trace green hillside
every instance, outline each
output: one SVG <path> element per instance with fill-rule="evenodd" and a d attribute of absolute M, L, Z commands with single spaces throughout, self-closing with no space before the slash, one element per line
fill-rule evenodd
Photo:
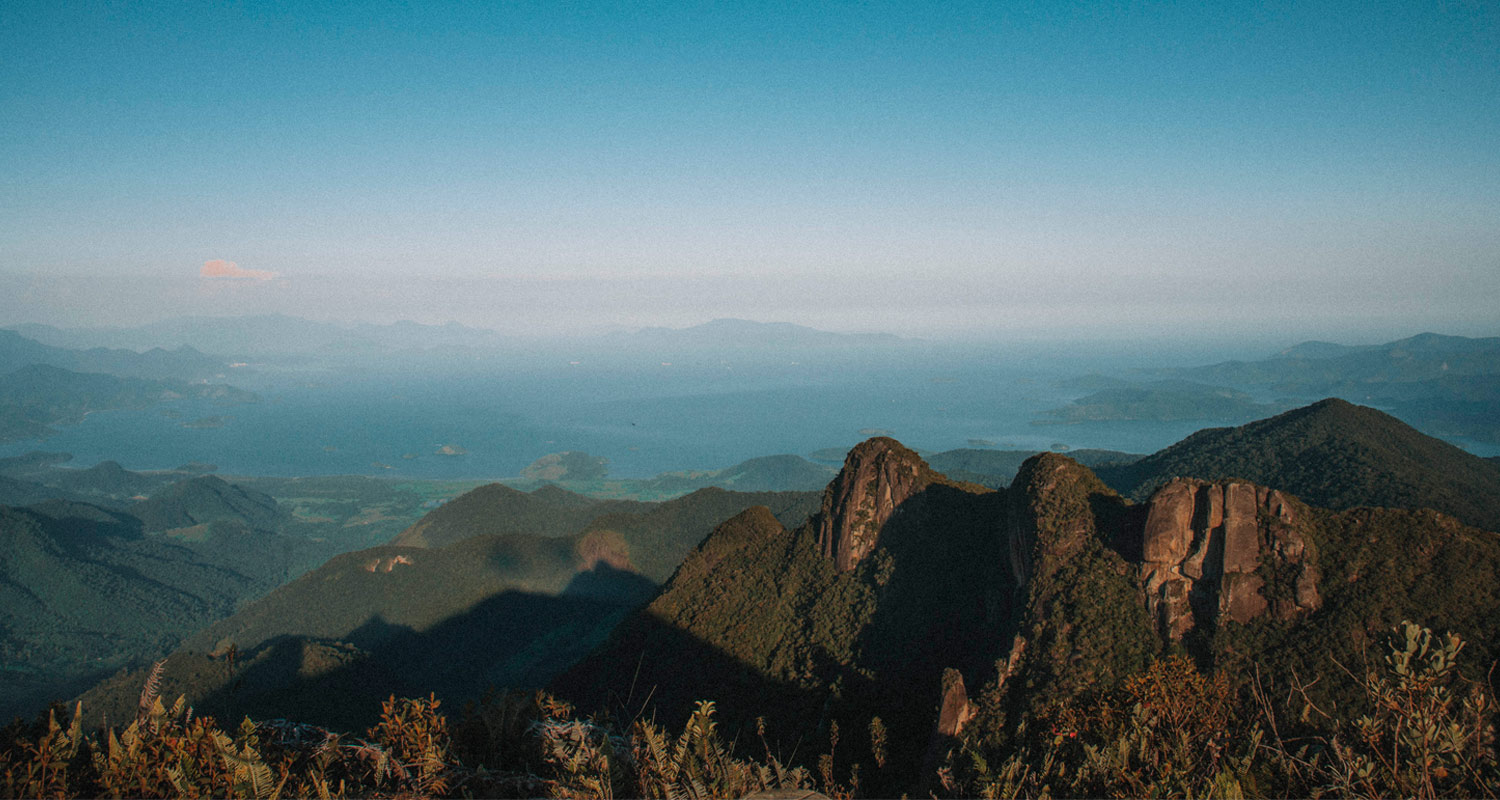
<path fill-rule="evenodd" d="M 762 723 L 781 744 L 826 738 L 837 720 L 855 752 L 869 745 L 861 727 L 878 715 L 892 740 L 906 743 L 890 783 L 868 783 L 877 794 L 923 791 L 914 776 L 963 750 L 1003 759 L 1036 743 L 1024 731 L 1130 692 L 1161 657 L 1189 653 L 1205 670 L 1222 670 L 1230 690 L 1245 689 L 1257 666 L 1270 691 L 1284 691 L 1305 675 L 1321 675 L 1309 698 L 1352 715 L 1365 708 L 1360 680 L 1334 665 L 1359 663 L 1360 653 L 1403 618 L 1458 633 L 1471 643 L 1480 670 L 1494 659 L 1500 634 L 1500 538 L 1433 512 L 1373 509 L 1332 512 L 1309 507 L 1281 492 L 1241 481 L 1188 482 L 1138 505 L 1118 495 L 1085 467 L 1057 453 L 1029 458 L 1007 491 L 985 493 L 951 484 L 899 445 L 867 443 L 854 450 L 810 524 L 789 531 L 763 510 L 749 510 L 721 526 L 693 552 L 650 604 L 630 615 L 602 646 L 557 680 L 553 687 L 582 705 L 629 717 L 655 714 L 670 725 L 684 721 L 698 699 L 713 699 L 733 735 L 747 736 Z M 840 546 L 827 539 L 842 518 L 850 535 L 875 543 L 848 571 L 838 570 Z"/>
<path fill-rule="evenodd" d="M 218 476 L 206 475 L 177 482 L 160 490 L 129 508 L 130 513 L 142 521 L 146 531 L 158 532 L 188 528 L 220 521 L 234 521 L 256 530 L 275 531 L 286 521 L 286 515 L 271 496 L 227 482 Z"/>
<path fill-rule="evenodd" d="M 1427 333 L 1379 345 L 1350 347 L 1314 342 L 1292 347 L 1272 358 L 1256 361 L 1233 361 L 1193 368 L 1148 370 L 1148 374 L 1230 386 L 1297 398 L 1339 397 L 1355 402 L 1388 409 L 1397 417 L 1431 435 L 1462 437 L 1493 443 L 1500 440 L 1500 338 L 1473 338 Z"/>
<path fill-rule="evenodd" d="M 473 698 L 489 686 L 541 686 L 602 641 L 624 613 L 647 598 L 690 549 L 723 520 L 756 503 L 772 503 L 786 518 L 801 521 L 815 508 L 816 496 L 809 493 L 739 493 L 709 488 L 660 504 L 596 501 L 549 486 L 527 494 L 494 484 L 477 488 L 427 515 L 441 524 L 413 527 L 461 537 L 464 520 L 484 520 L 480 530 L 520 528 L 539 518 L 548 522 L 542 533 L 471 534 L 444 546 L 389 545 L 342 554 L 193 635 L 172 657 L 166 680 L 202 707 L 263 714 L 301 707 L 303 718 L 349 723 L 341 709 L 356 709 L 365 716 L 388 692 L 436 692 L 448 698 Z M 101 713 L 127 707 L 138 672 L 123 675 L 84 698 Z M 248 673 L 226 671 L 204 653 L 226 654 L 231 646 L 243 657 Z M 569 535 L 557 534 L 558 518 L 589 518 Z M 309 666 L 333 658 L 338 668 Z M 510 509 L 521 512 L 514 520 L 500 517 Z"/>
<path fill-rule="evenodd" d="M 819 491 L 835 475 L 835 470 L 795 455 L 775 455 L 751 459 L 721 470 L 673 472 L 664 473 L 644 482 L 642 490 L 660 493 L 683 493 L 702 488 L 715 487 L 744 492 L 783 491 Z"/>
<path fill-rule="evenodd" d="M 1241 479 L 1177 478 L 1136 503 L 1118 494 L 1086 467 L 1056 452 L 1032 456 L 1004 491 L 953 481 L 892 439 L 876 438 L 855 447 L 820 498 L 703 491 L 641 510 L 606 514 L 566 537 L 513 534 L 470 537 L 442 547 L 387 546 L 341 556 L 194 636 L 169 659 L 160 689 L 217 716 L 285 717 L 348 729 L 373 724 L 382 696 L 436 693 L 450 706 L 493 686 L 551 686 L 613 736 L 649 749 L 652 733 L 631 721 L 651 720 L 671 731 L 704 723 L 702 700 L 713 700 L 717 731 L 741 759 L 776 757 L 808 769 L 826 791 L 869 796 L 1333 794 L 1406 793 L 1396 777 L 1349 783 L 1351 752 L 1329 748 L 1334 736 L 1363 748 L 1351 732 L 1399 724 L 1375 694 L 1387 685 L 1365 677 L 1403 619 L 1464 638 L 1463 658 L 1431 678 L 1472 702 L 1500 648 L 1500 536 L 1427 509 L 1319 509 L 1284 491 Z M 145 673 L 122 672 L 82 696 L 89 721 L 130 718 Z M 1481 749 L 1476 773 L 1445 755 L 1433 784 L 1472 794 L 1495 764 Z M 678 542 L 685 557 L 657 591 L 637 560 Z M 1453 703 L 1447 735 L 1473 743 L 1485 728 Z M 1423 645 L 1413 627 L 1405 629 L 1413 659 L 1452 658 L 1457 644 Z M 591 508 L 594 502 L 552 489 L 522 501 Z M 570 707 L 539 696 L 524 714 L 574 714 Z M 575 767 L 552 791 L 568 794 L 584 786 Z M 1335 402 L 1304 409 L 1302 417 L 1349 413 Z M 95 525 L 119 525 L 120 517 L 95 509 Z M 789 501 L 779 514 L 751 498 Z M 738 504 L 728 520 L 704 522 Z M 1250 453 L 1256 438 L 1233 441 Z"/>
<path fill-rule="evenodd" d="M 258 575 L 261 567 L 243 573 L 212 560 L 188 544 L 142 534 L 140 522 L 127 515 L 84 504 L 55 500 L 29 508 L 0 508 L 0 628 L 0 659 L 4 664 L 5 700 L 0 715 L 6 717 L 64 695 L 67 686 L 135 659 L 165 652 L 184 636 L 231 612 L 241 599 L 270 588 Z"/>
<path fill-rule="evenodd" d="M 599 501 L 552 486 L 544 486 L 527 493 L 496 482 L 467 492 L 425 515 L 391 542 L 396 545 L 418 547 L 439 547 L 478 535 L 527 534 L 541 536 L 565 536 L 573 533 L 597 516 L 615 511 L 640 511 L 648 506 L 634 501 Z"/>
<path fill-rule="evenodd" d="M 947 481 L 899 443 L 877 439 L 860 446 L 825 493 L 822 512 L 791 532 L 764 508 L 748 510 L 718 528 L 692 553 L 648 606 L 632 614 L 603 646 L 553 684 L 586 707 L 607 707 L 627 716 L 650 708 L 674 726 L 687 717 L 695 699 L 713 698 L 729 724 L 746 727 L 761 715 L 778 740 L 788 744 L 827 729 L 835 717 L 868 720 L 872 712 L 885 719 L 897 741 L 925 739 L 943 668 L 954 666 L 978 681 L 1003 651 L 1012 591 L 1007 560 L 996 533 L 1002 520 L 1000 494 Z M 843 572 L 826 554 L 844 518 L 853 523 L 849 536 L 867 524 L 879 527 L 880 547 Z M 844 517 L 839 498 L 862 508 L 867 501 L 876 516 Z"/>
<path fill-rule="evenodd" d="M 1170 447 L 1128 465 L 1099 467 L 1099 474 L 1106 482 L 1135 499 L 1143 499 L 1158 485 L 1176 475 L 1207 479 L 1240 478 L 1290 491 L 1311 504 L 1334 509 L 1368 506 L 1434 509 L 1448 513 L 1469 524 L 1493 530 L 1500 529 L 1500 471 L 1495 464 L 1419 432 L 1385 413 L 1334 398 L 1239 427 L 1205 429 Z"/>
<path fill-rule="evenodd" d="M 1041 451 L 1031 450 L 1001 450 L 966 448 L 945 451 L 931 455 L 927 460 L 933 468 L 952 478 L 994 488 L 1008 487 L 1024 462 Z M 1110 450 L 1080 449 L 1068 451 L 1067 455 L 1079 463 L 1093 468 L 1108 464 L 1127 463 L 1140 459 L 1142 455 Z"/>
<path fill-rule="evenodd" d="M 1246 393 L 1221 386 L 1201 384 L 1180 380 L 1168 380 L 1136 385 L 1105 388 L 1075 400 L 1067 406 L 1047 412 L 1047 419 L 1038 423 L 1071 424 L 1093 422 L 1151 421 L 1155 422 L 1192 421 L 1232 421 L 1249 420 L 1277 410 L 1277 406 L 1257 402 Z"/>

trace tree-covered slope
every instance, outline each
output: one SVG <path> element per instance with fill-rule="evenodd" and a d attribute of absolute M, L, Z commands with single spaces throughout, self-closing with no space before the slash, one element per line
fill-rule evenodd
<path fill-rule="evenodd" d="M 158 655 L 195 630 L 231 612 L 239 600 L 270 588 L 253 570 L 239 571 L 208 557 L 191 545 L 141 533 L 140 522 L 127 515 L 84 504 L 53 500 L 31 508 L 0 508 L 0 648 L 7 683 L 15 684 L 4 694 L 17 705 L 0 707 L 3 716 L 58 698 L 61 688 L 99 669 L 112 669 L 134 658 Z"/>
<path fill-rule="evenodd" d="M 701 471 L 667 472 L 643 482 L 644 488 L 660 493 L 685 492 L 708 487 L 715 487 L 744 492 L 789 491 L 819 491 L 833 476 L 835 470 L 795 455 L 775 455 L 750 459 L 725 469 Z"/>
<path fill-rule="evenodd" d="M 1500 529 L 1500 470 L 1494 463 L 1421 433 L 1383 412 L 1335 399 L 1330 399 L 1236 428 L 1205 429 L 1168 448 L 1124 466 L 1100 466 L 1099 477 L 1126 494 L 1140 500 L 1173 475 L 1206 479 L 1239 478 L 1288 491 L 1314 505 L 1335 509 L 1365 506 L 1432 508 L 1452 515 L 1469 524 L 1493 530 Z"/>
<path fill-rule="evenodd" d="M 456 701 L 476 697 L 490 686 L 536 686 L 544 683 L 600 642 L 625 612 L 648 597 L 689 550 L 720 522 L 755 503 L 772 503 L 789 518 L 804 520 L 817 503 L 814 493 L 739 493 L 709 488 L 665 503 L 599 502 L 549 486 L 527 494 L 489 484 L 430 512 L 443 524 L 424 528 L 460 538 L 443 546 L 387 545 L 340 555 L 200 631 L 173 654 L 169 679 L 195 701 L 239 713 L 286 708 L 292 697 L 315 705 L 324 720 L 339 720 L 339 708 L 370 710 L 386 692 L 437 693 Z M 557 518 L 546 522 L 542 533 L 483 534 L 483 530 L 520 528 L 545 517 L 549 509 L 568 521 L 588 519 L 567 535 L 558 534 Z M 232 648 L 254 666 L 250 678 L 205 665 L 208 653 L 226 654 Z M 334 658 L 340 678 L 332 683 L 310 682 L 301 661 Z M 128 678 L 88 697 L 92 705 L 111 708 L 128 704 Z M 228 693 L 232 675 L 257 687 L 236 698 Z M 520 516 L 510 521 L 489 516 L 518 508 Z M 481 532 L 462 537 L 465 520 Z"/>
<path fill-rule="evenodd" d="M 450 501 L 426 515 L 391 542 L 396 546 L 439 547 L 475 536 L 520 533 L 542 536 L 565 536 L 573 533 L 599 515 L 615 511 L 641 511 L 649 506 L 634 501 L 596 500 L 552 486 L 544 486 L 528 494 L 496 482 L 475 489 Z"/>
<path fill-rule="evenodd" d="M 1003 513 L 1003 495 L 976 486 L 955 484 L 929 468 L 917 455 L 890 439 L 875 439 L 856 447 L 824 494 L 821 510 L 807 523 L 790 532 L 765 509 L 751 509 L 717 528 L 685 561 L 649 605 L 628 617 L 605 644 L 554 684 L 572 698 L 633 713 L 649 707 L 671 722 L 687 715 L 695 699 L 715 699 L 729 724 L 743 727 L 764 716 L 776 738 L 789 743 L 827 730 L 839 719 L 856 742 L 872 716 L 881 716 L 896 741 L 925 741 L 931 723 L 927 712 L 940 700 L 943 670 L 954 667 L 977 682 L 1007 645 L 1012 595 L 1009 564 L 998 535 Z M 906 767 L 922 753 L 905 752 Z"/>
<path fill-rule="evenodd" d="M 951 478 L 995 488 L 1003 488 L 1009 486 L 1025 461 L 1043 451 L 1031 450 L 1002 450 L 966 448 L 940 452 L 928 457 L 929 465 Z M 1109 450 L 1080 449 L 1068 451 L 1068 457 L 1084 466 L 1095 468 L 1104 465 L 1129 463 L 1142 458 L 1140 454 Z"/>
<path fill-rule="evenodd" d="M 274 531 L 286 522 L 286 515 L 269 495 L 227 482 L 217 476 L 207 475 L 177 482 L 163 488 L 129 508 L 130 514 L 141 520 L 146 531 L 166 531 L 208 524 L 220 521 L 235 521 L 255 530 Z"/>

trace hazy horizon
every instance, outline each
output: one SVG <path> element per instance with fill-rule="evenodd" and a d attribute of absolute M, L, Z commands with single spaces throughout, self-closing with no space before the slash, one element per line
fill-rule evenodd
<path fill-rule="evenodd" d="M 172 316 L 280 313 L 327 320 L 448 322 L 524 334 L 695 324 L 722 316 L 938 338 L 1218 338 L 1390 340 L 1425 330 L 1484 336 L 1500 324 L 1500 9 L 1493 4 L 1303 4 L 1285 7 L 1074 6 L 1055 3 L 821 6 L 752 10 L 698 5 L 506 4 L 419 10 L 394 5 L 235 7 L 8 3 L 0 35 L 0 324 L 133 325 Z"/>

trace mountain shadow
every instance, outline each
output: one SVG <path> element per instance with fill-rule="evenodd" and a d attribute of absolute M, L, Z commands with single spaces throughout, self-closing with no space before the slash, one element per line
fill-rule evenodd
<path fill-rule="evenodd" d="M 1003 494 L 947 480 L 894 440 L 877 438 L 856 447 L 824 494 L 820 511 L 807 523 L 790 532 L 765 508 L 751 508 L 721 525 L 691 553 L 649 605 L 631 614 L 604 645 L 557 679 L 552 688 L 586 708 L 605 706 L 630 714 L 653 713 L 670 725 L 681 724 L 697 700 L 714 699 L 723 725 L 734 733 L 748 734 L 762 717 L 779 747 L 822 746 L 836 721 L 853 751 L 868 748 L 868 724 L 879 715 L 893 741 L 926 742 L 942 695 L 944 669 L 957 668 L 976 683 L 988 676 L 1010 639 L 1015 581 L 1001 537 Z M 892 753 L 891 772 L 912 774 L 916 766 L 902 760 L 921 757 L 921 749 Z M 903 791 L 909 787 L 871 784 L 875 791 Z"/>
<path fill-rule="evenodd" d="M 492 688 L 539 688 L 605 638 L 633 605 L 613 598 L 637 597 L 655 586 L 635 575 L 603 565 L 588 573 L 588 593 L 559 596 L 503 591 L 423 631 L 372 617 L 342 641 L 296 636 L 276 637 L 242 653 L 230 647 L 210 655 L 183 651 L 168 657 L 160 693 L 170 699 L 182 693 L 199 713 L 212 715 L 229 724 L 247 715 L 254 719 L 287 718 L 342 730 L 362 730 L 377 721 L 381 702 L 390 696 L 424 696 L 433 692 L 454 712 Z M 80 696 L 90 724 L 131 719 L 146 670 L 119 673 Z"/>

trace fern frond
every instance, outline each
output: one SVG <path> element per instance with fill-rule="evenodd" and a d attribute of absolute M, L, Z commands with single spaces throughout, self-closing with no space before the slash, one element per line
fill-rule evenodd
<path fill-rule="evenodd" d="M 83 741 L 83 734 L 81 725 L 82 715 L 80 700 L 75 707 L 74 713 L 68 729 L 62 741 L 63 747 L 63 761 L 70 761 L 76 756 Z"/>
<path fill-rule="evenodd" d="M 158 701 L 159 697 L 160 682 L 167 659 L 163 658 L 155 663 L 148 674 L 138 701 L 138 705 L 136 721 L 140 723 L 145 722 Z"/>

